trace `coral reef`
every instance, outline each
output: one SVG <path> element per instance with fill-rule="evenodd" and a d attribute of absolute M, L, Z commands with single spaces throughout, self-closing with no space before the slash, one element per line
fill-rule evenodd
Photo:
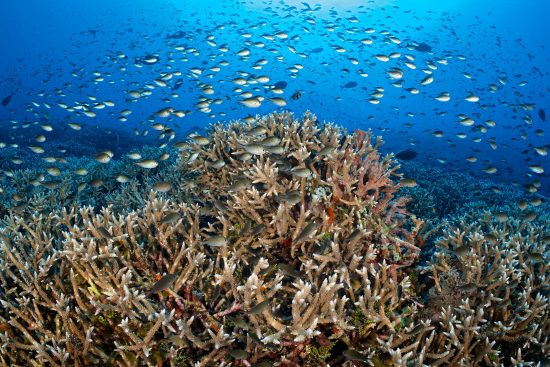
<path fill-rule="evenodd" d="M 405 208 L 409 198 L 398 194 L 402 187 L 400 169 L 391 155 L 381 156 L 378 149 L 382 141 L 361 130 L 350 135 L 331 123 L 320 123 L 308 112 L 300 120 L 287 112 L 248 120 L 213 125 L 206 136 L 191 134 L 188 143 L 177 143 L 179 162 L 141 179 L 142 185 L 108 193 L 99 203 L 112 202 L 117 206 L 86 206 L 76 200 L 66 207 L 45 204 L 44 210 L 10 208 L 0 223 L 0 360 L 3 365 L 65 365 L 268 366 L 370 365 L 375 366 L 443 365 L 476 366 L 531 363 L 549 356 L 547 229 L 523 220 L 496 221 L 490 214 L 480 219 L 465 216 L 450 222 L 458 229 L 445 229 L 431 261 L 420 267 L 418 263 L 423 222 Z M 170 192 L 149 191 L 163 180 L 172 183 Z"/>
<path fill-rule="evenodd" d="M 423 264 L 432 257 L 435 247 L 435 242 L 438 237 L 444 235 L 444 229 L 450 225 L 459 227 L 462 216 L 467 213 L 481 213 L 489 209 L 498 221 L 504 221 L 508 218 L 521 218 L 535 225 L 545 225 L 550 220 L 548 199 L 537 193 L 526 194 L 524 188 L 498 182 L 485 178 L 473 177 L 464 173 L 455 171 L 447 171 L 418 162 L 405 161 L 401 163 L 400 171 L 406 177 L 414 177 L 417 184 L 413 187 L 405 187 L 397 193 L 397 197 L 403 195 L 411 198 L 406 208 L 418 217 L 424 219 L 424 225 L 419 234 L 425 244 L 422 249 L 420 263 Z"/>
<path fill-rule="evenodd" d="M 209 138 L 194 136 L 191 148 L 184 152 L 182 163 L 184 170 L 200 172 L 196 180 L 195 194 L 198 201 L 206 205 L 212 218 L 211 230 L 226 237 L 236 237 L 235 244 L 258 249 L 272 250 L 278 248 L 281 255 L 297 264 L 306 262 L 316 253 L 329 252 L 335 244 L 346 257 L 352 258 L 354 254 L 373 258 L 378 262 L 385 260 L 396 268 L 409 264 L 418 256 L 419 249 L 414 246 L 415 235 L 422 223 L 404 209 L 408 201 L 406 197 L 394 198 L 400 187 L 391 177 L 400 178 L 396 171 L 398 167 L 391 154 L 381 158 L 377 148 L 382 142 L 379 138 L 372 146 L 370 133 L 359 131 L 352 135 L 345 135 L 342 130 L 331 124 L 318 125 L 314 115 L 306 114 L 298 121 L 289 113 L 270 115 L 252 123 L 235 122 L 225 126 L 221 124 L 214 125 Z M 248 227 L 254 232 L 255 236 L 241 236 Z M 373 249 L 368 252 L 365 243 L 373 244 Z M 322 268 L 332 261 L 326 256 Z"/>
<path fill-rule="evenodd" d="M 6 171 L 0 195 L 0 216 L 7 214 L 9 207 L 22 216 L 38 213 L 48 213 L 60 207 L 69 207 L 77 209 L 83 206 L 92 206 L 96 208 L 111 206 L 115 212 L 135 210 L 144 206 L 151 190 L 158 191 L 155 186 L 160 183 L 169 184 L 172 199 L 179 201 L 188 201 L 188 191 L 178 188 L 188 177 L 184 174 L 180 175 L 174 168 L 178 151 L 173 148 L 158 148 L 146 146 L 134 151 L 129 154 L 105 164 L 89 158 L 62 158 L 46 157 L 42 160 L 37 160 L 32 168 L 18 170 Z M 155 159 L 159 161 L 158 167 L 152 170 L 137 167 L 135 158 L 129 159 L 130 154 L 141 158 L 138 159 Z"/>
<path fill-rule="evenodd" d="M 504 222 L 495 219 L 494 213 L 486 212 L 481 216 L 476 212 L 456 218 L 457 226 L 448 227 L 436 243 L 436 253 L 428 265 L 422 270 L 431 281 L 421 287 L 425 306 L 415 324 L 417 337 L 409 356 L 399 356 L 401 365 L 426 363 L 430 365 L 470 366 L 530 365 L 549 357 L 550 345 L 548 338 L 550 328 L 548 300 L 549 290 L 548 248 L 550 237 L 546 227 L 511 218 Z"/>
<path fill-rule="evenodd" d="M 473 210 L 475 205 L 480 212 L 487 208 L 496 206 L 505 203 L 514 203 L 525 199 L 525 192 L 521 188 L 512 186 L 484 178 L 474 177 L 463 172 L 445 170 L 418 162 L 410 161 L 403 161 L 400 171 L 407 177 L 414 177 L 417 183 L 416 187 L 404 188 L 401 192 L 411 198 L 408 208 L 411 212 L 424 219 L 440 219 L 458 215 Z"/>

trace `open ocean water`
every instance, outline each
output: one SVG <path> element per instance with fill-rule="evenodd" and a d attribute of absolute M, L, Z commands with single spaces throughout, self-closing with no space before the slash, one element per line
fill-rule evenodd
<path fill-rule="evenodd" d="M 0 9 L 0 217 L 39 215 L 32 203 L 51 194 L 57 208 L 92 206 L 97 210 L 110 205 L 123 211 L 125 203 L 112 194 L 134 182 L 169 198 L 175 182 L 181 144 L 208 136 L 211 123 L 254 120 L 255 116 L 290 110 L 298 118 L 309 110 L 319 121 L 333 122 L 351 133 L 371 130 L 373 135 L 383 137 L 382 154 L 393 153 L 405 183 L 401 194 L 412 197 L 407 210 L 435 227 L 472 211 L 493 213 L 489 215 L 499 223 L 515 220 L 537 223 L 544 233 L 542 259 L 548 259 L 550 180 L 550 40 L 548 28 L 549 1 L 541 0 L 317 0 L 243 1 L 231 0 L 37 1 L 2 1 Z M 435 239 L 430 240 L 419 258 L 423 264 L 433 255 Z M 138 209 L 143 201 L 127 201 L 125 209 Z M 545 352 L 532 360 L 543 361 Z"/>
<path fill-rule="evenodd" d="M 549 196 L 547 118 L 549 83 L 545 1 L 489 1 L 376 1 L 278 2 L 248 1 L 238 2 L 209 0 L 198 2 L 53 2 L 6 2 L 2 4 L 1 69 L 2 170 L 25 167 L 29 161 L 12 160 L 27 155 L 37 135 L 45 135 L 39 124 L 52 124 L 52 131 L 46 132 L 46 145 L 68 145 L 69 154 L 82 155 L 111 148 L 117 157 L 142 144 L 156 143 L 153 135 L 143 136 L 158 121 L 176 131 L 179 137 L 218 121 L 227 121 L 284 109 L 300 114 L 309 109 L 321 120 L 333 121 L 349 129 L 371 129 L 386 140 L 385 150 L 396 153 L 411 148 L 419 154 L 415 159 L 427 165 L 526 188 L 536 185 L 539 195 Z M 179 112 L 163 119 L 154 113 L 169 107 Z M 242 104 L 248 94 L 262 99 L 261 103 Z M 70 128 L 69 121 L 84 127 L 80 131 Z"/>

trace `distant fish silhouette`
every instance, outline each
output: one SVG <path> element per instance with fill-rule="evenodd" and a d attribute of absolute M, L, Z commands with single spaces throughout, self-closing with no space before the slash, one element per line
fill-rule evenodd
<path fill-rule="evenodd" d="M 6 96 L 6 97 L 2 99 L 2 106 L 6 106 L 10 103 L 12 96 L 13 95 L 10 95 Z"/>
<path fill-rule="evenodd" d="M 341 89 L 346 88 L 352 88 L 356 86 L 357 86 L 358 83 L 354 81 L 352 81 L 345 84 L 346 85 L 341 86 Z"/>
<path fill-rule="evenodd" d="M 301 92 L 302 91 L 296 91 L 291 95 L 291 99 L 294 100 L 296 100 L 300 99 L 302 95 Z"/>
<path fill-rule="evenodd" d="M 421 43 L 415 46 L 414 47 L 414 48 L 416 51 L 428 53 L 432 52 L 432 47 L 429 45 L 425 43 Z"/>
<path fill-rule="evenodd" d="M 544 109 L 540 108 L 542 109 L 539 109 L 538 114 L 539 118 L 544 122 L 546 121 L 546 117 Z"/>
<path fill-rule="evenodd" d="M 415 158 L 418 154 L 415 150 L 411 149 L 407 149 L 396 154 L 395 157 L 402 160 L 411 160 Z"/>
<path fill-rule="evenodd" d="M 180 39 L 185 37 L 186 33 L 187 32 L 181 31 L 179 31 L 165 37 L 167 39 Z"/>
<path fill-rule="evenodd" d="M 178 90 L 183 84 L 183 79 L 181 78 L 179 78 L 175 83 L 172 89 L 172 91 Z"/>
<path fill-rule="evenodd" d="M 318 47 L 313 49 L 309 52 L 312 53 L 320 53 L 324 50 L 323 49 L 322 47 Z"/>
<path fill-rule="evenodd" d="M 302 2 L 302 3 L 306 8 L 306 9 L 311 11 L 312 10 L 313 10 L 309 4 L 305 2 Z"/>
<path fill-rule="evenodd" d="M 282 89 L 286 88 L 287 84 L 287 82 L 285 81 L 279 81 L 274 84 L 274 88 Z"/>

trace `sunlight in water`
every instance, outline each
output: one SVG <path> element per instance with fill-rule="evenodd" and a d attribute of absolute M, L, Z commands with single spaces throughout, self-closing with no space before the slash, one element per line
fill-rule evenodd
<path fill-rule="evenodd" d="M 314 9 L 319 5 L 321 5 L 321 11 L 325 11 L 333 8 L 337 10 L 341 10 L 354 9 L 362 6 L 367 9 L 379 8 L 380 7 L 395 3 L 395 0 L 320 0 L 309 1 L 295 0 L 284 0 L 283 3 L 289 6 L 294 6 L 300 9 L 307 9 L 307 7 Z M 263 2 L 258 2 L 254 1 L 245 3 L 252 7 L 261 7 L 265 5 Z"/>

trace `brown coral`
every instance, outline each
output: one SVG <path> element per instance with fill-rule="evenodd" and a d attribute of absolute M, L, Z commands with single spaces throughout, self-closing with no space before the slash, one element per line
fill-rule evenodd
<path fill-rule="evenodd" d="M 381 157 L 370 133 L 359 131 L 350 136 L 333 124 L 319 124 L 313 115 L 306 113 L 300 121 L 287 112 L 244 122 L 214 125 L 207 137 L 193 135 L 189 144 L 177 144 L 181 150 L 180 171 L 186 178 L 175 191 L 190 187 L 194 202 L 181 203 L 151 194 L 140 209 L 133 211 L 86 207 L 4 217 L 0 232 L 0 297 L 3 307 L 0 313 L 0 360 L 2 364 L 79 365 L 164 365 L 179 366 L 260 365 L 265 362 L 277 362 L 280 366 L 301 365 L 385 364 L 390 365 L 488 365 L 540 358 L 548 354 L 547 266 L 537 259 L 544 254 L 541 229 L 512 222 L 502 225 L 463 223 L 462 227 L 440 240 L 438 254 L 424 271 L 432 280 L 424 291 L 430 295 L 423 301 L 417 297 L 423 286 L 409 277 L 419 251 L 415 241 L 422 222 L 405 210 L 406 199 L 394 196 L 399 189 L 397 167 L 391 155 Z M 151 286 L 164 274 L 176 274 L 175 282 L 163 293 L 150 294 Z M 498 347 L 514 347 L 513 356 L 499 354 Z M 471 250 L 458 256 L 452 251 L 464 245 Z M 174 197 L 190 197 L 177 192 Z"/>
<path fill-rule="evenodd" d="M 287 113 L 263 118 L 252 124 L 238 123 L 213 126 L 208 145 L 191 144 L 183 149 L 182 170 L 198 170 L 195 195 L 202 207 L 151 198 L 142 209 L 120 215 L 105 207 L 98 213 L 91 208 L 61 210 L 29 217 L 9 216 L 4 223 L 1 240 L 2 288 L 2 359 L 5 364 L 38 361 L 52 365 L 109 363 L 122 365 L 167 360 L 174 365 L 191 359 L 208 366 L 231 360 L 235 349 L 241 349 L 250 363 L 273 358 L 275 349 L 281 360 L 296 361 L 303 357 L 307 346 L 329 337 L 352 345 L 360 339 L 351 318 L 362 312 L 374 329 L 384 334 L 392 331 L 401 320 L 395 311 L 408 287 L 408 278 L 398 275 L 397 268 L 407 265 L 418 256 L 410 229 L 415 226 L 400 200 L 392 198 L 398 187 L 390 178 L 397 167 L 390 156 L 381 159 L 368 134 L 348 136 L 332 124 L 319 125 L 309 113 L 300 122 Z M 161 296 L 146 293 L 159 274 L 172 273 L 179 275 L 171 289 Z M 253 149 L 280 151 L 242 157 Z M 255 126 L 266 131 L 257 136 L 249 133 Z M 260 139 L 265 145 L 253 147 Z M 246 181 L 237 189 L 238 180 Z"/>
<path fill-rule="evenodd" d="M 437 243 L 438 250 L 427 269 L 433 282 L 426 301 L 427 306 L 422 315 L 431 326 L 428 330 L 433 330 L 428 339 L 420 339 L 415 351 L 416 362 L 457 366 L 482 366 L 519 365 L 547 358 L 550 352 L 548 336 L 550 331 L 548 300 L 548 286 L 550 279 L 548 264 L 543 260 L 548 248 L 543 239 L 545 228 L 510 218 L 505 224 L 494 220 L 490 212 L 485 212 L 481 219 L 471 214 L 461 218 L 457 227 L 449 230 Z"/>

